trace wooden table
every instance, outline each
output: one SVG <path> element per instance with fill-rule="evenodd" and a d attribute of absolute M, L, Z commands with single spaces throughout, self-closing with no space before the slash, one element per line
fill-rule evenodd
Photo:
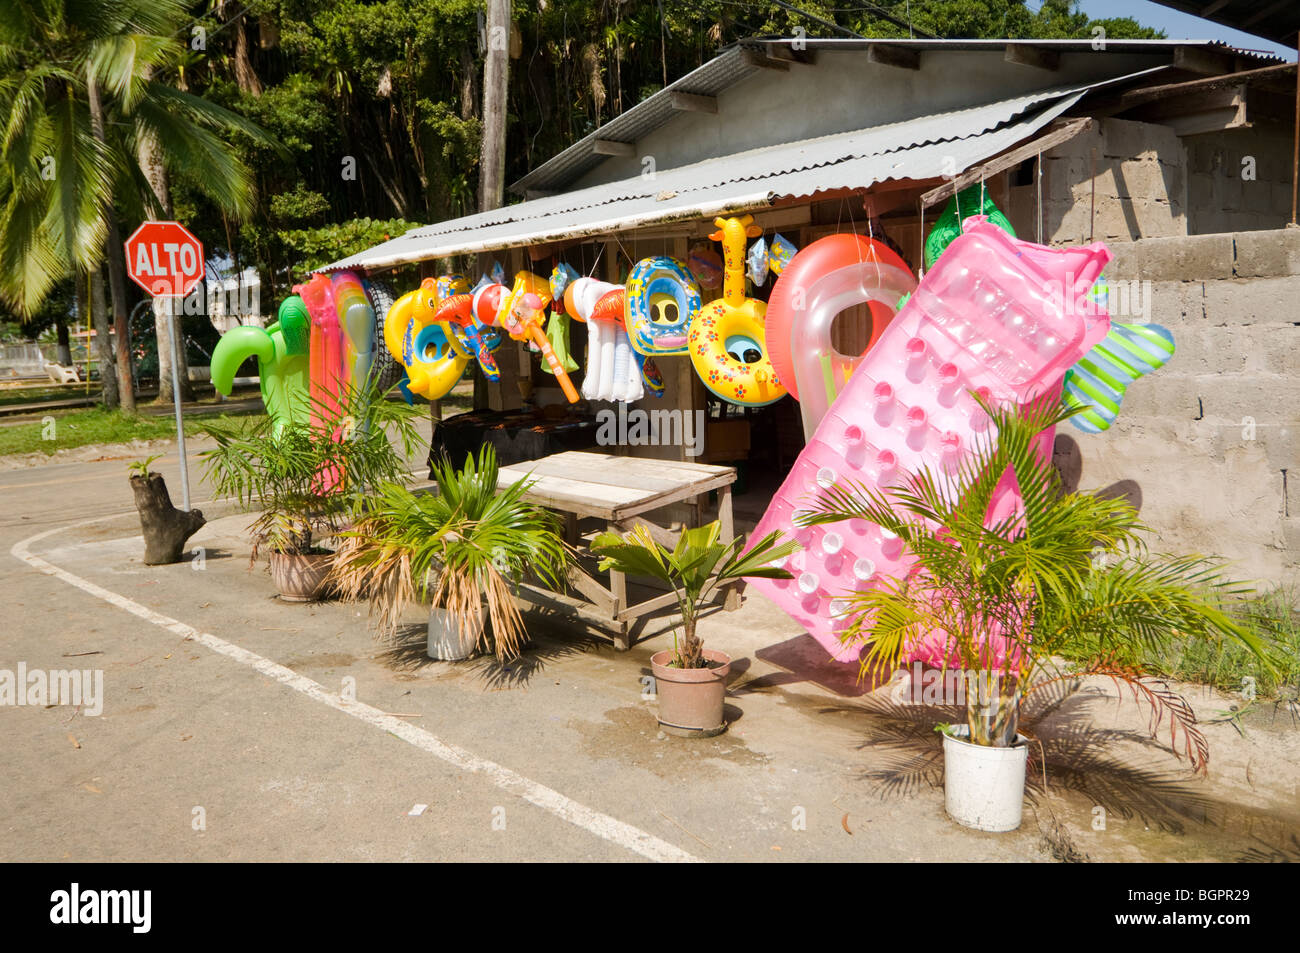
<path fill-rule="evenodd" d="M 679 502 L 693 505 L 695 526 L 701 525 L 706 494 L 718 490 L 721 540 L 734 539 L 731 486 L 736 480 L 736 468 L 720 466 L 572 451 L 500 468 L 498 486 L 504 488 L 523 478 L 533 481 L 525 499 L 564 513 L 568 543 L 578 543 L 577 523 L 580 518 L 601 519 L 611 531 L 625 532 L 644 525 L 659 543 L 672 547 L 680 534 L 646 519 L 644 514 Z M 625 574 L 611 571 L 608 587 L 575 563 L 568 572 L 567 583 L 585 598 L 585 602 L 529 584 L 521 585 L 517 594 L 530 602 L 592 618 L 599 629 L 611 632 L 617 650 L 627 650 L 632 645 L 632 630 L 642 616 L 676 602 L 671 592 L 629 606 Z M 720 592 L 727 610 L 739 607 L 740 591 L 732 584 Z"/>

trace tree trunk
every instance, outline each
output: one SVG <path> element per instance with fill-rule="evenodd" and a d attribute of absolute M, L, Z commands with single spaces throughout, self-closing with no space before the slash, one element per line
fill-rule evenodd
<path fill-rule="evenodd" d="M 114 210 L 111 203 L 105 211 L 107 227 L 104 255 L 108 266 L 110 290 L 113 307 L 113 324 L 116 337 L 116 379 L 120 384 L 120 405 L 125 412 L 135 413 L 136 405 L 132 379 L 126 294 L 125 254 Z M 87 64 L 87 90 L 93 137 L 99 142 L 107 146 L 103 110 L 96 78 Z M 106 372 L 101 365 L 101 377 Z"/>
<path fill-rule="evenodd" d="M 505 157 L 506 111 L 508 86 L 510 11 L 510 0 L 488 0 L 486 25 L 487 37 L 483 84 L 483 127 L 480 164 L 479 211 L 490 211 L 501 207 L 503 196 Z"/>
<path fill-rule="evenodd" d="M 121 395 L 115 366 L 108 312 L 105 300 L 104 283 L 101 270 L 97 267 L 89 276 L 91 294 L 96 356 L 99 362 L 102 399 L 105 406 L 111 409 L 121 406 Z"/>
<path fill-rule="evenodd" d="M 131 475 L 130 481 L 140 519 L 145 546 L 145 565 L 157 565 L 181 562 L 185 542 L 206 523 L 200 510 L 181 511 L 173 506 L 162 474 L 150 472 L 147 476 Z"/>
<path fill-rule="evenodd" d="M 66 319 L 58 316 L 55 321 L 56 338 L 57 342 L 56 349 L 57 362 L 64 366 L 72 366 L 72 359 L 70 345 L 70 337 Z M 81 279 L 77 278 L 77 285 L 78 302 L 82 314 L 86 314 L 85 310 Z"/>
<path fill-rule="evenodd" d="M 152 214 L 159 214 L 169 221 L 174 215 L 170 195 L 169 180 L 161 149 L 155 136 L 142 129 L 137 146 L 137 158 L 141 169 L 152 190 L 153 206 Z M 153 308 L 159 367 L 159 390 L 158 403 L 170 403 L 174 400 L 171 369 L 174 352 L 171 331 L 171 313 L 173 306 L 177 307 L 176 325 L 181 328 L 184 310 L 179 307 L 179 299 L 173 304 L 172 298 L 154 298 Z M 188 367 L 182 334 L 178 368 L 182 401 L 193 400 L 193 390 L 188 378 Z"/>
<path fill-rule="evenodd" d="M 247 18 L 244 14 L 247 9 L 242 7 L 231 15 L 235 25 L 235 43 L 234 70 L 236 82 L 242 91 L 258 96 L 262 95 L 262 86 L 251 62 L 246 24 Z"/>

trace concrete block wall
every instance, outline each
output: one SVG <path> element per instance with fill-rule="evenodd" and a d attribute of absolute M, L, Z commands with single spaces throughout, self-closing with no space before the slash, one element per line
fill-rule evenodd
<path fill-rule="evenodd" d="M 1289 219 L 1293 155 L 1291 129 L 1279 123 L 1257 122 L 1253 126 L 1184 138 L 1187 157 L 1189 234 L 1283 228 Z"/>
<path fill-rule="evenodd" d="M 1142 514 L 1164 550 L 1229 556 L 1242 577 L 1269 583 L 1300 582 L 1300 325 L 1300 228 L 1141 240 L 1111 247 L 1116 257 L 1106 271 L 1114 297 L 1121 283 L 1129 283 L 1130 314 L 1114 314 L 1116 320 L 1152 320 L 1167 327 L 1175 334 L 1176 354 L 1164 368 L 1131 384 L 1115 426 L 1100 435 L 1084 435 L 1068 424 L 1061 428 L 1057 450 L 1066 473 L 1075 472 L 1083 489 L 1113 487 L 1140 502 Z"/>
<path fill-rule="evenodd" d="M 1144 238 L 1176 236 L 1188 234 L 1186 156 L 1182 142 L 1169 126 L 1107 118 L 1094 124 L 1090 130 L 1043 154 L 1042 208 L 1044 244 L 1085 244 L 1091 239 L 1113 242 L 1128 242 Z M 1005 212 L 1020 236 L 1032 239 L 1038 234 L 1038 190 L 1034 183 L 1010 188 Z"/>

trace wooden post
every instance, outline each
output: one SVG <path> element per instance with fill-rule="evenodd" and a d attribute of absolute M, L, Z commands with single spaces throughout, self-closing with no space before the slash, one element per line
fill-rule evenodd
<path fill-rule="evenodd" d="M 502 206 L 504 179 L 510 24 L 510 0 L 487 0 L 487 8 L 483 89 L 483 124 L 480 167 L 479 208 L 481 212 L 494 210 Z"/>

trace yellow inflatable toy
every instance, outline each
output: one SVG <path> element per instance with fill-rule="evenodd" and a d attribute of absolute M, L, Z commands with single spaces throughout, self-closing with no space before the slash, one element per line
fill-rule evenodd
<path fill-rule="evenodd" d="M 752 225 L 752 216 L 746 215 L 739 218 L 716 218 L 715 223 L 719 229 L 708 237 L 723 244 L 725 265 L 722 298 L 705 305 L 691 323 L 688 343 L 690 356 L 696 372 L 709 390 L 722 399 L 740 406 L 763 406 L 777 401 L 787 393 L 771 364 L 765 344 L 765 303 L 745 296 L 745 239 L 761 235 L 761 229 Z"/>
<path fill-rule="evenodd" d="M 448 324 L 434 320 L 440 301 L 436 280 L 426 278 L 420 288 L 399 297 L 386 316 L 384 324 L 385 343 L 392 356 L 406 368 L 409 392 L 436 401 L 446 395 L 460 379 L 473 356 L 465 350 Z"/>

